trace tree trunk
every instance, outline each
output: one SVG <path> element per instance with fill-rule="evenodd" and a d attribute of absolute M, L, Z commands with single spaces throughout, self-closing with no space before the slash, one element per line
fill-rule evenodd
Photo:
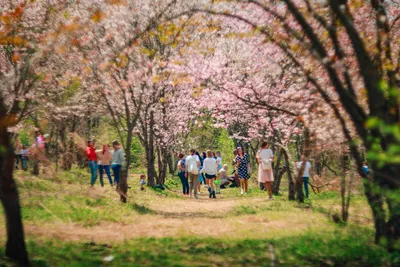
<path fill-rule="evenodd" d="M 396 199 L 392 200 L 390 197 L 386 199 L 389 211 L 389 219 L 387 225 L 387 230 L 388 250 L 393 252 L 396 251 L 400 251 L 399 245 L 400 239 L 400 205 L 398 199 Z"/>
<path fill-rule="evenodd" d="M 387 227 L 385 219 L 386 218 L 386 214 L 385 210 L 383 206 L 383 197 L 376 188 L 372 182 L 364 178 L 364 191 L 372 211 L 375 229 L 375 243 L 378 244 L 382 241 L 383 238 L 386 238 L 387 232 Z"/>
<path fill-rule="evenodd" d="M 126 203 L 127 201 L 128 184 L 129 170 L 131 159 L 131 148 L 133 136 L 133 129 L 132 125 L 128 125 L 127 140 L 126 139 L 125 154 L 125 166 L 122 166 L 120 173 L 120 179 L 119 186 L 118 184 L 120 197 L 121 202 Z"/>
<path fill-rule="evenodd" d="M 157 184 L 163 185 L 165 182 L 167 174 L 168 160 L 168 154 L 167 149 L 159 146 L 157 148 L 158 168 Z"/>
<path fill-rule="evenodd" d="M 345 223 L 347 223 L 348 218 L 349 214 L 348 210 L 348 206 L 346 202 L 346 177 L 348 160 L 348 156 L 346 155 L 345 155 L 341 157 L 342 172 L 341 179 L 341 190 L 342 210 L 342 221 Z M 350 194 L 350 192 L 347 193 Z"/>
<path fill-rule="evenodd" d="M 282 167 L 280 167 L 283 154 L 282 152 L 278 153 L 278 149 L 276 149 L 276 151 L 275 155 L 278 155 L 274 161 L 273 163 L 274 181 L 272 184 L 272 193 L 276 195 L 280 194 L 279 193 L 281 181 L 283 175 L 286 171 L 287 170 L 286 167 L 280 168 Z"/>
<path fill-rule="evenodd" d="M 148 134 L 146 138 L 147 145 L 145 146 L 146 152 L 147 169 L 148 183 L 149 186 L 155 186 L 155 184 L 157 180 L 157 176 L 155 168 L 155 159 L 154 138 L 154 113 L 155 112 L 151 111 L 150 116 L 149 129 Z"/>
<path fill-rule="evenodd" d="M 285 166 L 281 168 L 274 174 L 274 181 L 272 185 L 272 192 L 274 195 L 278 195 L 279 193 L 281 181 L 284 174 L 287 170 L 287 167 Z"/>
<path fill-rule="evenodd" d="M 29 265 L 29 261 L 25 243 L 19 196 L 15 182 L 13 178 L 14 160 L 14 156 L 13 147 L 11 143 L 11 137 L 7 130 L 7 125 L 3 122 L 0 126 L 0 147 L 4 148 L 0 152 L 0 166 L 1 170 L 0 179 L 0 200 L 4 209 L 6 220 L 7 237 L 6 250 L 5 252 L 6 256 L 14 260 L 18 261 L 20 265 Z M 0 116 L 5 121 L 7 121 L 6 114 L 6 110 L 2 102 L 0 102 Z"/>
<path fill-rule="evenodd" d="M 288 153 L 289 153 L 286 149 L 282 149 L 282 150 L 285 160 L 287 170 L 288 182 L 288 196 L 289 200 L 295 200 L 295 192 L 296 194 L 295 188 L 295 184 L 293 180 L 292 173 L 291 163 L 291 159 Z"/>
<path fill-rule="evenodd" d="M 175 158 L 173 154 L 172 153 L 168 153 L 168 160 L 167 158 L 168 165 L 168 169 L 170 174 L 173 175 L 176 173 L 177 169 L 177 164 L 175 164 Z"/>

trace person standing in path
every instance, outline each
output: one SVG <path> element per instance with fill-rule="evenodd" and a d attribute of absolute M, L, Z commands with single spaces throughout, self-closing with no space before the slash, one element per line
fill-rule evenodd
<path fill-rule="evenodd" d="M 238 176 L 240 180 L 241 190 L 241 194 L 247 194 L 248 188 L 248 179 L 250 178 L 249 171 L 249 157 L 247 153 L 244 153 L 242 147 L 238 147 L 237 150 L 237 156 L 235 160 L 238 173 Z"/>
<path fill-rule="evenodd" d="M 310 173 L 311 167 L 311 163 L 308 161 L 306 159 L 304 155 L 301 156 L 301 161 L 296 164 L 298 170 L 299 172 L 301 168 L 304 161 L 305 163 L 305 165 L 302 177 L 303 182 L 304 186 L 305 193 L 307 199 L 309 196 L 309 188 L 308 188 Z"/>
<path fill-rule="evenodd" d="M 20 154 L 21 152 L 21 158 L 22 168 L 24 171 L 28 170 L 28 158 L 29 152 L 27 148 L 23 145 L 22 144 L 22 148 Z"/>
<path fill-rule="evenodd" d="M 189 195 L 189 184 L 188 179 L 189 178 L 185 177 L 185 173 L 186 159 L 184 158 L 184 154 L 180 153 L 178 156 L 179 161 L 178 162 L 177 169 L 178 167 L 178 175 L 181 181 L 183 190 L 183 195 Z"/>
<path fill-rule="evenodd" d="M 114 183 L 117 187 L 119 183 L 119 181 L 121 168 L 124 162 L 124 154 L 122 150 L 121 146 L 117 140 L 116 140 L 112 142 L 114 150 L 112 154 L 112 168 L 114 175 Z"/>
<path fill-rule="evenodd" d="M 216 179 L 217 171 L 217 162 L 212 153 L 209 149 L 206 153 L 207 157 L 204 161 L 202 171 L 203 173 L 204 171 L 206 180 L 208 187 L 209 194 L 209 198 L 214 197 L 212 198 L 216 198 L 215 186 L 214 181 Z"/>
<path fill-rule="evenodd" d="M 88 160 L 90 172 L 91 172 L 91 182 L 90 180 L 91 187 L 92 189 L 97 177 L 97 173 L 98 163 L 97 165 L 98 160 L 96 155 L 95 146 L 94 142 L 90 140 L 88 141 L 88 145 L 86 149 L 86 155 Z"/>
<path fill-rule="evenodd" d="M 112 154 L 110 150 L 110 146 L 108 144 L 104 144 L 102 150 L 97 151 L 97 157 L 99 161 L 98 164 L 100 179 L 101 186 L 104 187 L 103 177 L 103 173 L 105 172 L 109 180 L 111 186 L 113 186 L 113 184 L 110 171 L 110 164 L 112 156 Z"/>
<path fill-rule="evenodd" d="M 258 181 L 265 184 L 265 188 L 267 189 L 269 198 L 271 200 L 273 199 L 272 194 L 272 183 L 274 180 L 272 167 L 272 163 L 274 159 L 273 157 L 273 153 L 271 149 L 269 149 L 269 146 L 267 142 L 262 142 L 261 147 L 261 148 L 257 153 L 256 157 L 259 165 L 258 176 Z"/>
<path fill-rule="evenodd" d="M 189 178 L 189 192 L 190 198 L 192 195 L 192 190 L 193 192 L 194 198 L 198 199 L 197 192 L 197 186 L 199 175 L 200 160 L 198 156 L 196 155 L 195 154 L 195 149 L 190 149 L 190 155 L 186 157 L 185 176 L 187 178 Z"/>

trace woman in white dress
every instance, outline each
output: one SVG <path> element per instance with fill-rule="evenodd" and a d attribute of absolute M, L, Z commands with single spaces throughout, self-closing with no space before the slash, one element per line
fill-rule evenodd
<path fill-rule="evenodd" d="M 272 163 L 274 159 L 272 150 L 269 147 L 268 143 L 264 141 L 261 145 L 261 148 L 257 153 L 256 157 L 259 164 L 258 179 L 259 183 L 264 183 L 267 190 L 268 191 L 269 199 L 273 199 L 272 196 L 272 183 L 274 180 L 272 167 Z"/>

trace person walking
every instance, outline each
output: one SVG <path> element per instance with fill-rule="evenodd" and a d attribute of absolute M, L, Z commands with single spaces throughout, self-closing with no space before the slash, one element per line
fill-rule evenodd
<path fill-rule="evenodd" d="M 263 142 L 262 141 L 260 150 L 258 151 L 256 156 L 258 164 L 259 164 L 258 173 L 258 181 L 265 184 L 265 188 L 266 188 L 268 192 L 269 200 L 273 200 L 272 193 L 272 183 L 274 180 L 272 167 L 272 163 L 274 159 L 272 150 L 268 148 L 270 147 L 269 146 L 267 142 Z"/>
<path fill-rule="evenodd" d="M 188 179 L 189 178 L 185 177 L 185 173 L 186 159 L 184 158 L 184 154 L 180 153 L 178 156 L 179 161 L 178 162 L 177 166 L 178 170 L 178 175 L 181 181 L 182 185 L 183 195 L 189 195 L 189 184 Z"/>
<path fill-rule="evenodd" d="M 124 154 L 121 147 L 120 143 L 116 140 L 112 143 L 114 150 L 112 154 L 112 160 L 111 158 L 112 164 L 112 168 L 114 175 L 114 183 L 117 187 L 118 186 L 119 182 L 121 168 L 124 162 Z"/>
<path fill-rule="evenodd" d="M 305 165 L 304 170 L 302 176 L 306 198 L 310 197 L 309 196 L 309 188 L 308 188 L 310 173 L 311 167 L 311 163 L 308 161 L 307 161 L 305 156 L 303 154 L 301 157 L 301 161 L 299 162 L 297 162 L 296 166 L 299 172 L 301 169 L 304 161 L 305 163 Z"/>
<path fill-rule="evenodd" d="M 91 172 L 91 182 L 90 180 L 91 187 L 92 189 L 97 177 L 98 160 L 96 154 L 94 141 L 89 140 L 88 143 L 88 145 L 86 149 L 86 155 L 88 160 L 90 172 Z"/>
<path fill-rule="evenodd" d="M 200 161 L 199 157 L 195 154 L 195 149 L 190 149 L 190 155 L 187 156 L 185 162 L 186 160 L 185 171 L 185 178 L 189 178 L 189 194 L 191 198 L 192 196 L 192 192 L 193 190 L 193 195 L 196 199 L 198 198 L 197 193 L 197 185 L 199 177 L 199 173 Z"/>
<path fill-rule="evenodd" d="M 102 150 L 97 151 L 98 165 L 101 186 L 104 187 L 103 176 L 104 172 L 105 172 L 109 180 L 111 186 L 113 186 L 113 184 L 110 171 L 110 164 L 112 156 L 112 154 L 110 150 L 110 146 L 108 144 L 104 144 Z"/>
<path fill-rule="evenodd" d="M 216 198 L 215 186 L 214 181 L 216 179 L 217 171 L 217 162 L 212 153 L 209 149 L 206 153 L 207 157 L 204 161 L 202 171 L 203 173 L 204 171 L 206 180 L 208 187 L 209 194 L 209 198 L 214 197 L 212 198 Z"/>
<path fill-rule="evenodd" d="M 249 158 L 248 154 L 244 152 L 242 147 L 238 147 L 237 150 L 237 156 L 235 160 L 239 179 L 240 179 L 241 190 L 241 194 L 247 194 L 248 188 L 248 179 L 250 178 L 249 171 Z"/>
<path fill-rule="evenodd" d="M 28 170 L 28 160 L 29 150 L 25 147 L 27 146 L 22 145 L 22 148 L 20 152 L 21 158 L 22 169 L 25 171 Z"/>

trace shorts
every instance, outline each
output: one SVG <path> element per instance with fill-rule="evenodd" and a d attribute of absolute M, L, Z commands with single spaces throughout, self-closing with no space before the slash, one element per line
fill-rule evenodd
<path fill-rule="evenodd" d="M 205 176 L 207 179 L 215 179 L 216 177 L 216 175 L 215 174 L 211 175 L 210 175 L 206 173 Z"/>

